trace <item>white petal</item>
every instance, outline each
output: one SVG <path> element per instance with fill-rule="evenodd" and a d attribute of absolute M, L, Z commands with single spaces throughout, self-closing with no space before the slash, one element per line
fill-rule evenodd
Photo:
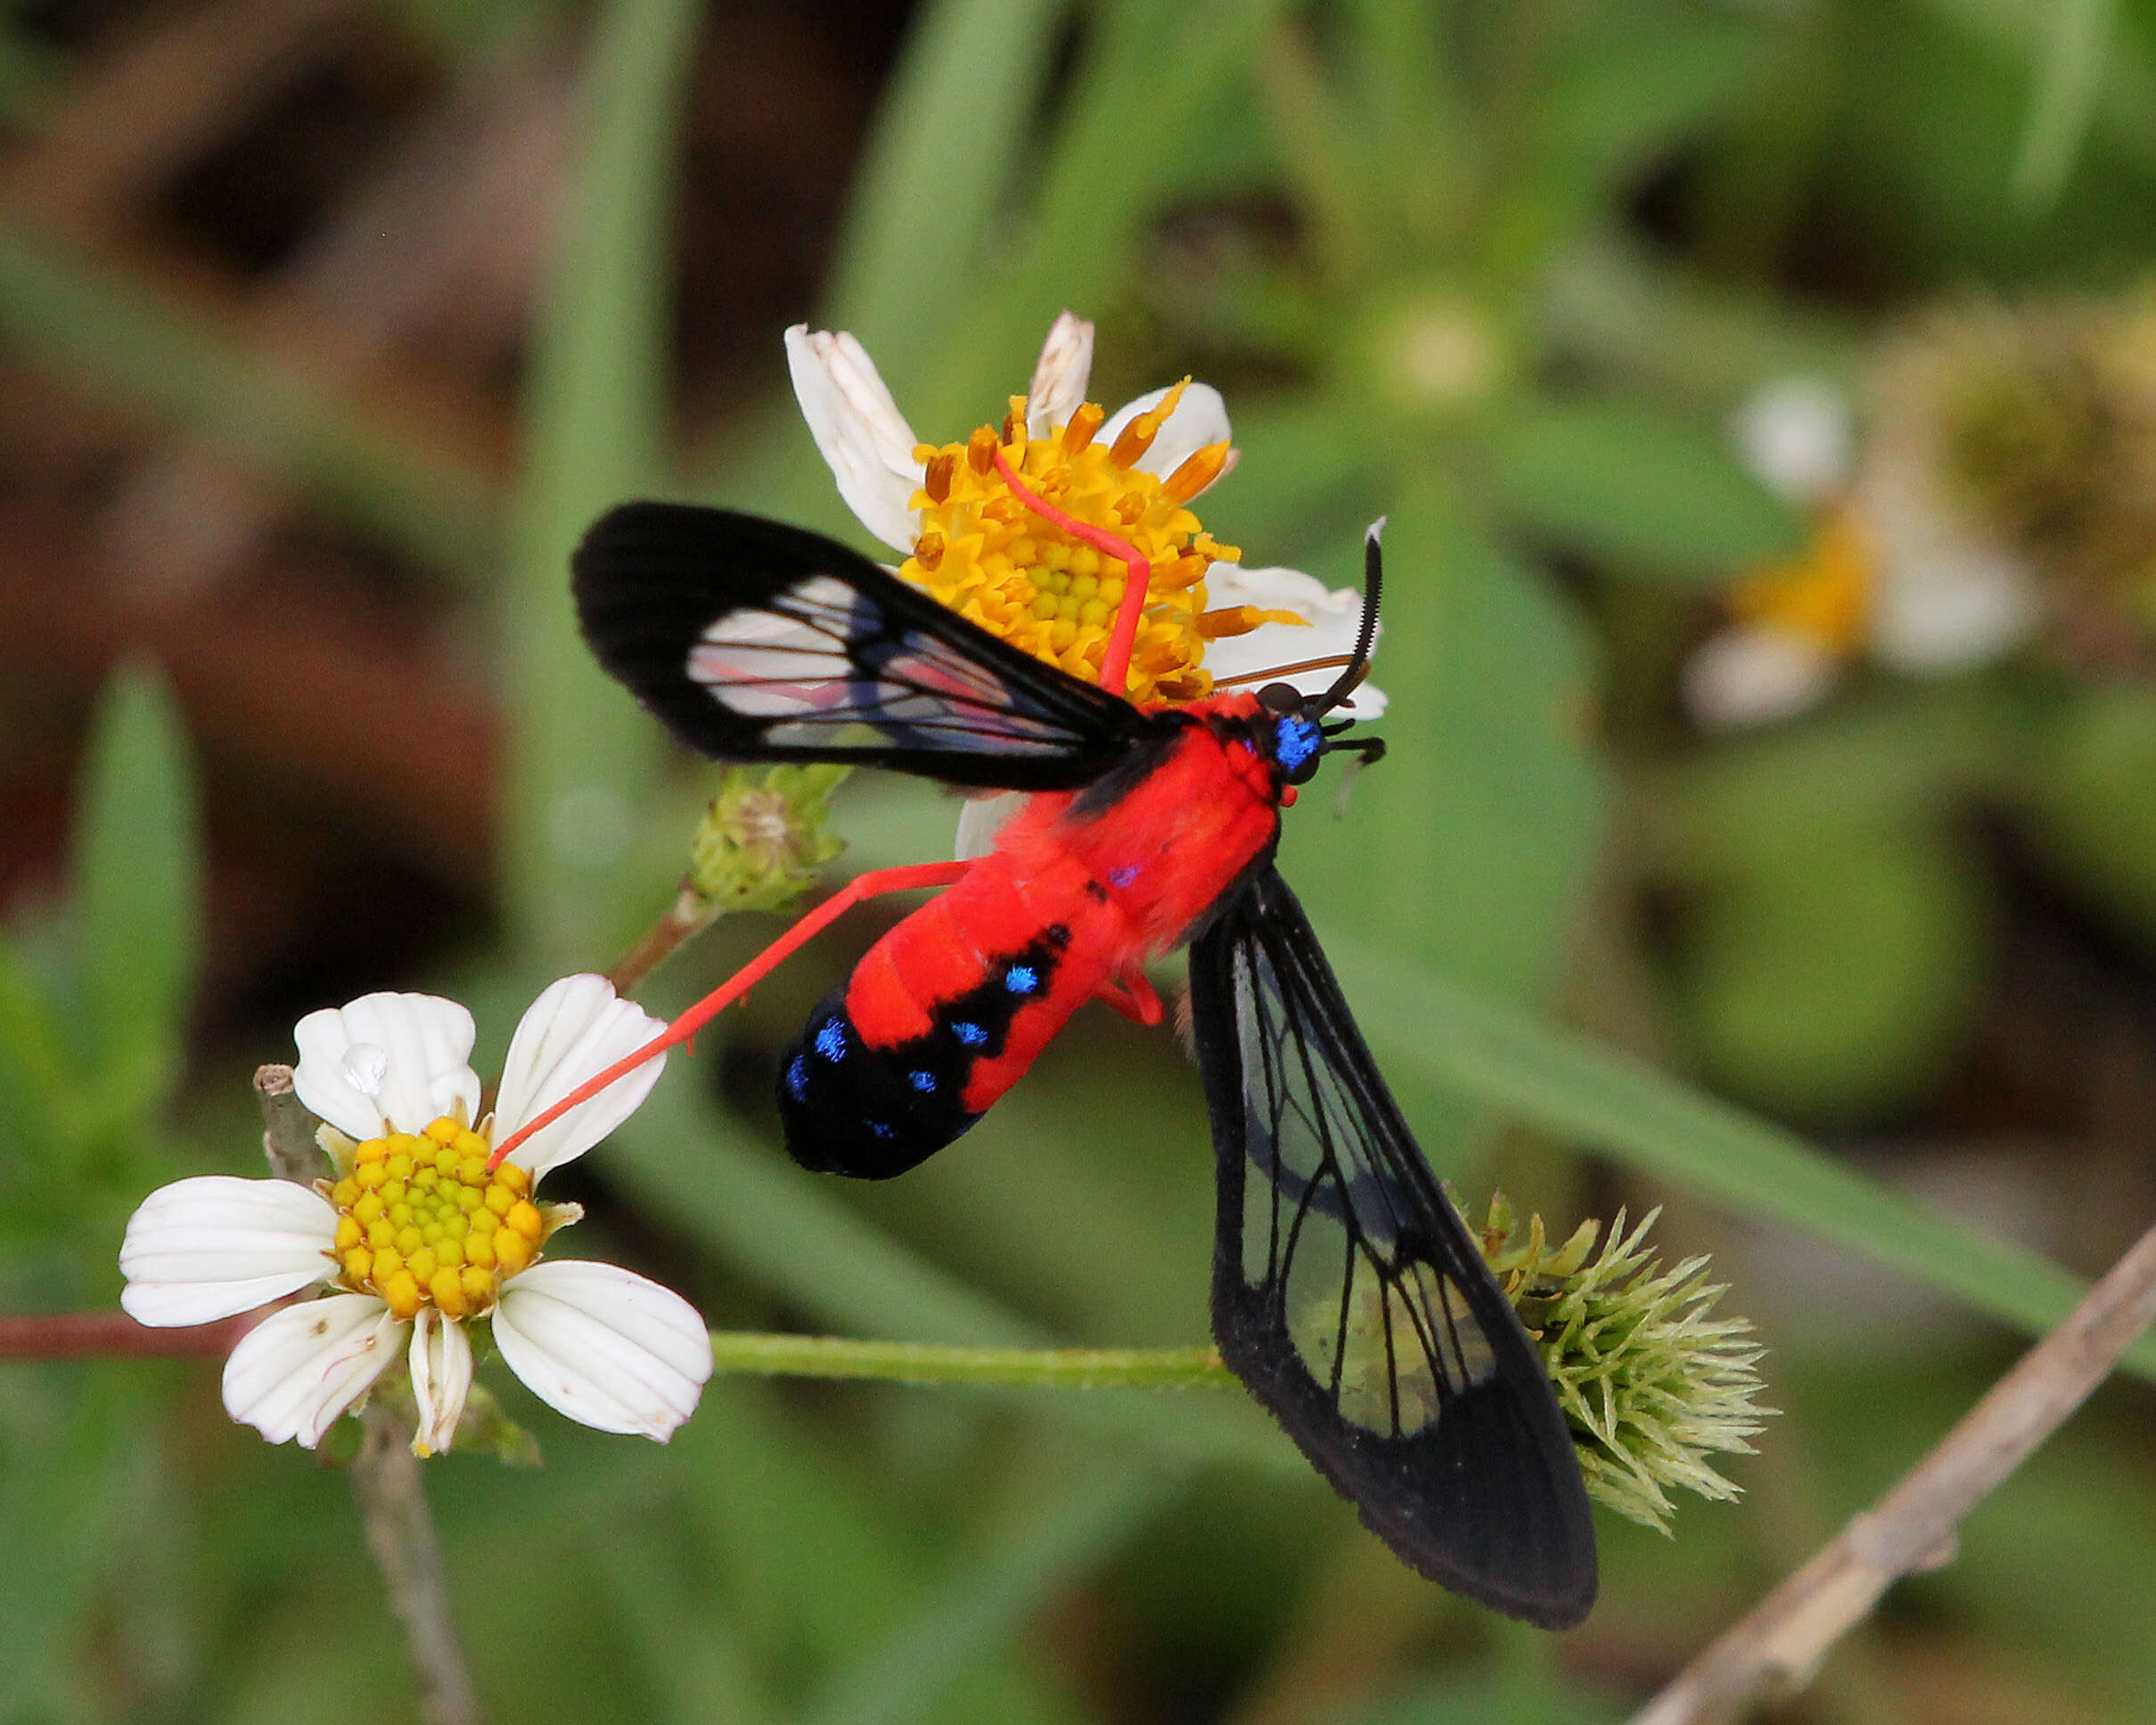
<path fill-rule="evenodd" d="M 315 1448 L 332 1423 L 357 1400 L 398 1357 L 404 1327 L 381 1300 L 365 1294 L 340 1294 L 280 1310 L 250 1331 L 228 1358 L 223 1378 L 224 1403 L 234 1420 L 254 1426 L 272 1443 L 297 1440 L 303 1447 Z"/>
<path fill-rule="evenodd" d="M 480 1097 L 480 1080 L 468 1063 L 475 1031 L 470 1013 L 455 1002 L 420 993 L 375 993 L 339 1007 L 309 1014 L 294 1030 L 300 1057 L 294 1072 L 294 1088 L 303 1104 L 316 1115 L 361 1142 L 381 1135 L 385 1123 L 399 1132 L 416 1133 L 444 1114 L 471 1121 Z"/>
<path fill-rule="evenodd" d="M 1027 394 L 1027 430 L 1029 438 L 1045 437 L 1053 428 L 1068 424 L 1073 413 L 1085 402 L 1094 354 L 1094 325 L 1066 309 L 1058 316 L 1045 338 Z"/>
<path fill-rule="evenodd" d="M 812 332 L 800 324 L 784 333 L 790 373 L 802 414 L 846 503 L 867 529 L 886 544 L 909 554 L 919 532 L 918 518 L 909 504 L 922 478 L 922 465 L 913 457 L 918 442 L 860 342 L 845 332 Z"/>
<path fill-rule="evenodd" d="M 1285 681 L 1306 694 L 1323 694 L 1339 677 L 1342 668 L 1337 665 L 1277 677 L 1264 675 L 1277 668 L 1318 659 L 1344 659 L 1354 652 L 1362 620 L 1363 596 L 1352 590 L 1330 590 L 1308 573 L 1284 568 L 1247 569 L 1233 563 L 1216 563 L 1207 573 L 1206 587 L 1209 609 L 1248 605 L 1263 610 L 1287 610 L 1309 620 L 1308 626 L 1266 623 L 1244 635 L 1208 642 L 1202 664 L 1217 683 L 1229 680 L 1236 690 L 1253 690 L 1272 680 Z M 1387 704 L 1384 692 L 1365 681 L 1334 711 L 1338 717 L 1367 721 L 1381 717 Z"/>
<path fill-rule="evenodd" d="M 1162 426 L 1147 453 L 1135 465 L 1139 469 L 1166 479 L 1192 454 L 1212 444 L 1230 440 L 1231 431 L 1225 403 L 1217 389 L 1194 382 L 1187 387 L 1175 412 Z M 1122 407 L 1104 425 L 1097 439 L 1110 448 L 1130 421 L 1158 406 L 1169 391 L 1164 387 L 1146 393 Z"/>
<path fill-rule="evenodd" d="M 421 1308 L 409 1350 L 410 1378 L 418 1411 L 418 1421 L 413 1445 L 414 1453 L 423 1456 L 449 1450 L 466 1402 L 472 1377 L 472 1353 L 463 1324 L 446 1318 L 431 1304 Z"/>
<path fill-rule="evenodd" d="M 963 805 L 956 833 L 955 857 L 959 861 L 972 860 L 991 852 L 1003 828 L 1025 805 L 1030 793 L 1013 792 L 967 799 Z"/>
<path fill-rule="evenodd" d="M 280 1179 L 206 1176 L 179 1181 L 152 1193 L 129 1220 L 119 1260 L 127 1285 L 121 1296 L 123 1309 L 145 1326 L 168 1327 L 206 1323 L 247 1311 L 326 1278 L 334 1267 L 327 1256 L 333 1244 L 337 1212 L 312 1188 Z"/>
<path fill-rule="evenodd" d="M 594 973 L 562 978 L 545 990 L 523 1016 L 511 1044 L 498 1095 L 493 1137 L 497 1144 L 580 1085 L 665 1031 L 665 1023 L 616 996 L 611 982 Z M 593 1147 L 629 1116 L 648 1095 L 666 1064 L 662 1054 L 572 1109 L 521 1146 L 509 1159 L 537 1178 Z"/>
<path fill-rule="evenodd" d="M 1941 675 L 1985 663 L 2013 647 L 2031 631 L 2038 619 L 2037 590 L 2033 574 L 2023 562 L 2003 548 L 1970 541 L 1931 546 L 1922 558 L 1904 555 L 1890 563 L 1876 589 L 1872 647 L 1880 661 L 1911 675 Z"/>
<path fill-rule="evenodd" d="M 1680 681 L 1684 702 L 1696 722 L 1706 730 L 1725 730 L 1775 722 L 1798 715 L 1817 703 L 1831 687 L 1840 668 L 1836 654 L 1814 637 L 1792 631 L 1742 624 L 1710 638 L 1695 652 L 1685 666 Z"/>
<path fill-rule="evenodd" d="M 536 1266 L 509 1282 L 493 1317 L 494 1338 L 505 1363 L 539 1398 L 566 1416 L 602 1431 L 640 1433 L 661 1442 L 691 1415 L 713 1367 L 709 1331 L 693 1308 L 668 1289 L 617 1267 L 586 1261 L 553 1261 Z"/>
<path fill-rule="evenodd" d="M 1816 505 L 1846 487 L 1852 474 L 1854 437 L 1849 404 L 1840 390 L 1817 378 L 1793 376 L 1774 381 L 1756 391 L 1737 409 L 1731 427 L 1749 466 L 1761 481 L 1790 502 Z"/>

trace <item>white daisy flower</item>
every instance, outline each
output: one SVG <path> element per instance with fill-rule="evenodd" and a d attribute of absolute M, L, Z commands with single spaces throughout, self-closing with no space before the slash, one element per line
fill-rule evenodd
<path fill-rule="evenodd" d="M 1681 686 L 1685 706 L 1703 729 L 1726 731 L 1792 719 L 1821 702 L 1859 655 L 1907 676 L 1936 677 L 1977 668 L 2018 646 L 2040 620 L 2035 578 L 2025 559 L 1954 523 L 1922 461 L 1875 448 L 1860 465 L 1854 460 L 1849 407 L 1839 393 L 1812 379 L 1784 379 L 1757 392 L 1736 415 L 1732 430 L 1752 471 L 1781 496 L 1816 512 L 1813 538 L 1796 557 L 1755 568 L 1728 593 L 1732 624 L 1704 643 L 1685 667 Z"/>
<path fill-rule="evenodd" d="M 550 1407 L 591 1427 L 664 1440 L 692 1413 L 713 1367 L 707 1327 L 692 1306 L 665 1287 L 615 1266 L 577 1261 L 538 1261 L 551 1232 L 580 1218 L 579 1206 L 537 1204 L 537 1182 L 598 1143 L 641 1105 L 665 1064 L 656 1057 L 531 1137 L 489 1174 L 490 1146 L 665 1028 L 594 974 L 553 983 L 524 1014 L 512 1039 L 494 1115 L 473 1125 L 481 1084 L 468 1063 L 475 1027 L 463 1006 L 428 995 L 381 993 L 310 1014 L 297 1026 L 296 1094 L 317 1117 L 338 1177 L 311 1187 L 273 1179 L 193 1177 L 154 1191 L 131 1218 L 120 1254 L 126 1311 L 146 1326 L 188 1326 L 236 1315 L 317 1285 L 334 1291 L 271 1314 L 234 1349 L 222 1379 L 226 1410 L 268 1439 L 313 1447 L 400 1357 L 406 1359 L 420 1417 L 413 1448 L 422 1455 L 450 1447 L 472 1381 L 471 1323 L 485 1320 L 507 1366 Z"/>
<path fill-rule="evenodd" d="M 1214 542 L 1188 506 L 1235 464 L 1229 420 L 1218 391 L 1188 379 L 1139 397 L 1111 415 L 1088 400 L 1094 326 L 1066 310 L 1051 327 L 1026 394 L 1013 397 L 1001 426 L 980 426 L 967 440 L 934 447 L 917 439 L 860 342 L 848 333 L 791 328 L 785 337 L 791 378 L 805 419 L 848 505 L 867 530 L 901 555 L 898 574 L 980 625 L 1078 676 L 1096 678 L 1125 588 L 1124 566 L 1047 522 L 1021 503 L 994 464 L 999 453 L 1037 495 L 1080 522 L 1114 533 L 1150 561 L 1152 574 L 1127 684 L 1133 701 L 1188 702 L 1217 691 L 1283 680 L 1310 694 L 1327 689 L 1352 648 L 1362 614 L 1359 594 L 1331 591 L 1299 571 L 1242 568 L 1239 550 Z M 1385 696 L 1365 683 L 1336 710 L 1340 717 L 1371 720 L 1382 714 Z"/>

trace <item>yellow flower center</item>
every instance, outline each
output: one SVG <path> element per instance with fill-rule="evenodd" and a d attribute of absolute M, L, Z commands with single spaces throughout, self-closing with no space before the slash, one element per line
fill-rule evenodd
<path fill-rule="evenodd" d="M 522 1169 L 508 1162 L 488 1174 L 489 1146 L 481 1135 L 445 1116 L 419 1134 L 391 1134 L 357 1146 L 349 1173 L 334 1184 L 330 1195 L 339 1212 L 334 1245 L 344 1286 L 381 1297 L 400 1318 L 410 1319 L 427 1303 L 454 1319 L 479 1316 L 493 1307 L 502 1281 L 531 1263 L 545 1230 L 543 1218 L 530 1198 L 531 1177 Z"/>
<path fill-rule="evenodd" d="M 1728 605 L 1739 620 L 1813 639 L 1840 657 L 1853 653 L 1868 620 L 1876 576 L 1876 554 L 1869 532 L 1853 510 L 1839 507 L 1824 517 L 1805 548 L 1791 558 L 1762 565 L 1731 591 Z"/>
<path fill-rule="evenodd" d="M 982 627 L 1076 676 L 1095 680 L 1127 588 L 1127 566 L 1040 517 L 1015 494 L 995 464 L 999 454 L 1040 498 L 1078 522 L 1114 535 L 1150 561 L 1152 571 L 1123 691 L 1135 702 L 1188 702 L 1209 694 L 1213 679 L 1201 666 L 1205 639 L 1242 633 L 1266 620 L 1305 621 L 1295 615 L 1242 606 L 1207 612 L 1204 580 L 1213 562 L 1240 560 L 1240 550 L 1214 541 L 1185 505 L 1226 468 L 1228 445 L 1212 444 L 1190 456 L 1164 480 L 1137 466 L 1181 398 L 1187 378 L 1150 412 L 1135 418 L 1107 448 L 1094 441 L 1107 415 L 1089 402 L 1041 439 L 1027 437 L 1024 397 L 1013 397 L 1001 432 L 982 425 L 966 443 L 917 448 L 925 478 L 911 501 L 921 513 L 921 533 L 899 575 Z"/>

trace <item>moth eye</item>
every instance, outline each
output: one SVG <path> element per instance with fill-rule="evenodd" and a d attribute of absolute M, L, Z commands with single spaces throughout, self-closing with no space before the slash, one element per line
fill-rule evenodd
<path fill-rule="evenodd" d="M 1257 700 L 1267 710 L 1279 714 L 1300 713 L 1305 703 L 1305 696 L 1293 686 L 1282 681 L 1264 685 L 1257 693 Z"/>

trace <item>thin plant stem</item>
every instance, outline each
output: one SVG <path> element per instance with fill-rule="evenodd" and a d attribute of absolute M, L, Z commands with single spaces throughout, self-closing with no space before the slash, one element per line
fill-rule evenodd
<path fill-rule="evenodd" d="M 172 1328 L 147 1327 L 119 1312 L 78 1312 L 0 1318 L 0 1360 L 59 1359 L 110 1357 L 224 1357 L 265 1313 L 252 1313 L 203 1325 Z"/>
<path fill-rule="evenodd" d="M 406 1422 L 378 1402 L 364 1411 L 362 1450 L 348 1471 L 368 1542 L 417 1673 L 421 1717 L 430 1725 L 480 1725 L 483 1718 L 455 1627 L 436 1535 Z"/>
<path fill-rule="evenodd" d="M 428 1725 L 480 1725 L 482 1718 L 454 1623 L 439 1545 L 424 1492 L 408 1419 L 377 1401 L 364 1410 L 362 1450 L 348 1472 L 367 1540 L 416 1672 L 421 1716 Z M 312 1116 L 295 1094 L 291 1067 L 274 1064 L 258 1068 L 254 1082 L 265 1124 L 264 1151 L 275 1175 L 307 1185 L 332 1171 L 317 1140 Z"/>
<path fill-rule="evenodd" d="M 1051 1350 L 959 1346 L 721 1331 L 711 1337 L 717 1368 L 720 1373 L 865 1379 L 920 1384 L 988 1384 L 1079 1388 L 1209 1389 L 1239 1387 L 1213 1347 L 1151 1350 Z"/>
<path fill-rule="evenodd" d="M 1808 1682 L 1834 1642 L 1869 1613 L 1891 1582 L 1906 1575 L 1941 1567 L 1955 1556 L 1955 1528 L 1972 1508 L 2000 1484 L 2080 1405 L 2156 1316 L 2156 1228 L 2151 1228 L 2094 1288 L 2066 1320 L 2037 1343 L 1875 1507 L 1861 1514 L 1750 1614 L 1701 1653 L 1632 1721 L 1632 1725 L 1706 1725 L 1734 1719 L 1754 1700 L 1793 1692 Z"/>

